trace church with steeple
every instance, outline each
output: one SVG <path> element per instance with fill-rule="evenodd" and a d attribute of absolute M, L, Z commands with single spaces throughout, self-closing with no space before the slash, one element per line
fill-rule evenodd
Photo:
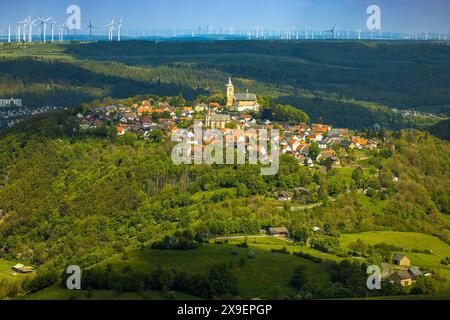
<path fill-rule="evenodd" d="M 230 77 L 227 86 L 226 84 L 227 100 L 227 107 L 233 110 L 240 112 L 259 112 L 260 106 L 258 103 L 256 95 L 247 91 L 247 93 L 235 93 L 235 88 Z"/>

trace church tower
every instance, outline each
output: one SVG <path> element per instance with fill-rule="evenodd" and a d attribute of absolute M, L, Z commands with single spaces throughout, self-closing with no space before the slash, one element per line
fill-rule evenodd
<path fill-rule="evenodd" d="M 227 107 L 233 107 L 234 99 L 235 95 L 235 91 L 234 86 L 232 83 L 231 78 L 230 76 L 228 84 L 226 85 L 227 91 Z"/>

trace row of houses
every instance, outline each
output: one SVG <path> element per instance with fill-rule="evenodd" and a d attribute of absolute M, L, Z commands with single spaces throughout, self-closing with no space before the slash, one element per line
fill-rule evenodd
<path fill-rule="evenodd" d="M 127 132 L 137 133 L 147 137 L 152 130 L 160 130 L 168 134 L 179 128 L 182 123 L 184 128 L 188 122 L 191 126 L 188 130 L 197 125 L 208 128 L 221 130 L 224 135 L 232 135 L 234 130 L 259 129 L 278 129 L 281 135 L 279 140 L 281 153 L 290 155 L 298 159 L 300 163 L 312 167 L 324 160 L 331 159 L 335 165 L 340 165 L 340 161 L 336 151 L 337 147 L 344 150 L 365 150 L 378 148 L 380 141 L 351 134 L 350 130 L 346 128 L 335 128 L 327 124 L 309 124 L 286 125 L 256 119 L 250 114 L 231 112 L 217 103 L 201 104 L 194 107 L 184 107 L 178 108 L 171 106 L 166 102 L 157 103 L 152 100 L 147 100 L 139 104 L 134 104 L 130 106 L 114 105 L 93 109 L 84 114 L 78 114 L 81 129 L 86 130 L 98 128 L 106 121 L 117 125 L 117 135 L 123 135 Z M 311 156 L 311 146 L 317 144 L 321 152 L 317 155 Z"/>
<path fill-rule="evenodd" d="M 358 136 L 352 136 L 349 129 L 345 128 L 334 128 L 330 125 L 322 124 L 314 124 L 312 125 L 297 125 L 284 128 L 283 133 L 283 138 L 281 141 L 281 152 L 296 157 L 302 163 L 307 166 L 314 166 L 315 162 L 310 155 L 311 147 L 313 143 L 318 145 L 320 152 L 315 159 L 317 163 L 323 160 L 330 159 L 337 165 L 339 165 L 339 159 L 336 152 L 337 147 L 344 150 L 365 150 L 378 148 L 380 141 L 373 139 L 368 139 Z"/>

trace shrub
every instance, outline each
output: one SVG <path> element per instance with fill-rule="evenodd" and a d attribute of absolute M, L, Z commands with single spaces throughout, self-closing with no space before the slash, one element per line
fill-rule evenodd
<path fill-rule="evenodd" d="M 301 252 L 295 252 L 292 254 L 298 257 L 303 258 L 315 263 L 322 263 L 322 259 L 318 257 L 315 257 L 309 254 Z"/>
<path fill-rule="evenodd" d="M 290 285 L 299 290 L 306 284 L 307 280 L 307 279 L 304 272 L 304 267 L 302 266 L 300 266 L 295 269 L 294 274 L 291 280 Z"/>
<path fill-rule="evenodd" d="M 163 250 L 192 250 L 197 248 L 198 246 L 194 239 L 193 235 L 188 230 L 183 232 L 176 232 L 173 237 L 166 236 L 162 241 L 157 241 L 152 244 L 152 249 Z"/>
<path fill-rule="evenodd" d="M 411 252 L 414 253 L 418 253 L 430 255 L 434 255 L 433 254 L 432 250 L 426 249 L 422 250 L 418 249 L 412 249 Z"/>
<path fill-rule="evenodd" d="M 248 243 L 246 241 L 242 243 L 236 245 L 236 247 L 243 248 L 245 249 L 249 247 Z"/>
<path fill-rule="evenodd" d="M 311 239 L 311 247 L 322 252 L 327 253 L 335 253 L 340 249 L 340 245 L 339 240 L 333 237 L 317 235 Z"/>
<path fill-rule="evenodd" d="M 287 254 L 289 255 L 291 253 L 286 249 L 288 248 L 284 247 L 281 249 L 272 249 L 271 251 L 272 253 Z"/>

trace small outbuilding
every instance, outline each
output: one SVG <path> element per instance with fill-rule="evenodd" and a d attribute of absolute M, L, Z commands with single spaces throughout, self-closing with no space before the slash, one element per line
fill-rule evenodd
<path fill-rule="evenodd" d="M 279 200 L 277 201 L 291 201 L 292 199 L 292 194 L 289 192 L 285 191 L 279 194 L 277 199 Z"/>
<path fill-rule="evenodd" d="M 285 227 L 279 227 L 277 228 L 268 228 L 268 234 L 272 236 L 284 236 L 289 237 L 289 232 L 287 228 Z"/>
<path fill-rule="evenodd" d="M 19 264 L 16 265 L 12 267 L 12 270 L 15 272 L 23 274 L 29 274 L 34 273 L 34 269 L 31 267 L 24 266 L 24 265 L 19 263 Z"/>

